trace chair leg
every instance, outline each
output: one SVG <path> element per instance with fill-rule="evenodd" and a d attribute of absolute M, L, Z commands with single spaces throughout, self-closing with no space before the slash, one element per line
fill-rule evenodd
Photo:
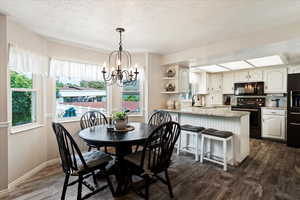
<path fill-rule="evenodd" d="M 145 178 L 145 200 L 148 200 L 149 198 L 149 192 L 150 180 L 148 175 L 146 175 Z"/>
<path fill-rule="evenodd" d="M 181 143 L 181 134 L 179 134 L 178 142 L 177 147 L 177 155 L 181 154 L 180 153 Z"/>
<path fill-rule="evenodd" d="M 195 136 L 194 134 L 195 140 L 195 160 L 196 162 L 199 161 L 199 156 L 198 141 L 198 134 L 196 134 Z"/>
<path fill-rule="evenodd" d="M 223 157 L 224 166 L 223 169 L 225 171 L 227 171 L 227 141 L 225 140 L 223 140 L 223 154 L 224 152 Z"/>
<path fill-rule="evenodd" d="M 205 138 L 203 135 L 201 139 L 201 143 L 200 152 L 201 150 L 200 155 L 200 162 L 203 163 L 204 151 L 204 142 Z"/>
<path fill-rule="evenodd" d="M 61 196 L 61 200 L 65 200 L 66 191 L 68 186 L 69 176 L 71 175 L 67 174 L 66 173 L 63 187 L 62 195 Z"/>
<path fill-rule="evenodd" d="M 115 192 L 111 181 L 108 174 L 107 173 L 105 169 L 106 168 L 102 169 L 102 170 L 105 175 L 105 177 L 107 181 L 107 183 L 111 192 L 113 197 L 115 197 Z"/>
<path fill-rule="evenodd" d="M 98 187 L 97 179 L 95 173 L 96 172 L 92 172 L 93 181 L 96 188 L 97 187 Z"/>
<path fill-rule="evenodd" d="M 172 198 L 174 197 L 171 184 L 169 177 L 168 172 L 169 171 L 165 170 L 165 175 L 167 183 L 168 188 L 170 195 L 171 199 Z"/>
<path fill-rule="evenodd" d="M 82 175 L 79 175 L 78 182 L 78 187 L 77 196 L 77 200 L 81 200 L 82 198 L 82 185 L 83 179 Z"/>

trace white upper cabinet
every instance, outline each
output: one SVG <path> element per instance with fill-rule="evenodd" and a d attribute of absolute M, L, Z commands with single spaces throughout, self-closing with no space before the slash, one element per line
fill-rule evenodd
<path fill-rule="evenodd" d="M 286 93 L 287 91 L 287 69 L 285 68 L 280 68 L 276 69 L 268 69 L 264 70 L 264 75 L 265 89 L 265 93 Z"/>
<path fill-rule="evenodd" d="M 191 72 L 190 75 L 190 82 L 192 85 L 192 93 L 195 94 L 208 94 L 208 76 L 207 72 Z"/>
<path fill-rule="evenodd" d="M 263 71 L 259 69 L 255 69 L 253 70 L 249 70 L 249 82 L 258 82 L 263 81 Z"/>
<path fill-rule="evenodd" d="M 234 94 L 234 83 L 235 81 L 234 76 L 234 72 L 224 72 L 223 75 L 223 94 Z"/>
<path fill-rule="evenodd" d="M 256 82 L 263 81 L 263 71 L 258 69 L 254 69 L 252 70 L 247 70 L 239 71 L 235 72 L 235 82 Z"/>
<path fill-rule="evenodd" d="M 222 90 L 222 80 L 223 76 L 222 78 L 222 73 L 212 73 L 214 74 L 209 74 L 209 82 L 208 91 L 209 93 L 214 92 L 221 92 Z"/>
<path fill-rule="evenodd" d="M 249 78 L 249 74 L 248 71 L 237 71 L 233 73 L 235 74 L 234 77 L 235 82 L 247 82 Z"/>
<path fill-rule="evenodd" d="M 179 67 L 179 92 L 188 92 L 189 90 L 189 68 L 183 67 Z"/>

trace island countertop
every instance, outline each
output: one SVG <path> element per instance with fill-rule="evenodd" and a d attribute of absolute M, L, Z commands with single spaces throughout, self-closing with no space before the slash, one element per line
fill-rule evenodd
<path fill-rule="evenodd" d="M 225 117 L 229 117 L 233 118 L 245 116 L 250 114 L 249 112 L 239 111 L 231 111 L 230 108 L 219 108 L 201 107 L 186 107 L 188 108 L 176 109 L 157 109 L 160 110 L 175 113 L 190 114 L 197 115 L 210 116 Z"/>

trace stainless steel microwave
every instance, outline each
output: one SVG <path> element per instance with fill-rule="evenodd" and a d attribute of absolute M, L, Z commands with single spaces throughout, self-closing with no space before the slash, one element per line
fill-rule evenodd
<path fill-rule="evenodd" d="M 234 94 L 237 96 L 260 96 L 264 95 L 264 82 L 248 82 L 244 83 L 235 83 L 234 86 Z"/>

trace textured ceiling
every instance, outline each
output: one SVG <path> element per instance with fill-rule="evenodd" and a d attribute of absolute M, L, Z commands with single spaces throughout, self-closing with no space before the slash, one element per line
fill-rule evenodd
<path fill-rule="evenodd" d="M 293 23 L 300 21 L 300 1 L 296 0 L 0 0 L 0 12 L 6 14 L 13 20 L 24 25 L 35 32 L 48 37 L 82 44 L 97 48 L 110 50 L 116 48 L 118 37 L 114 30 L 118 25 L 126 28 L 124 39 L 124 44 L 126 49 L 134 51 L 147 51 L 165 54 L 175 52 L 237 37 L 278 26 Z"/>

